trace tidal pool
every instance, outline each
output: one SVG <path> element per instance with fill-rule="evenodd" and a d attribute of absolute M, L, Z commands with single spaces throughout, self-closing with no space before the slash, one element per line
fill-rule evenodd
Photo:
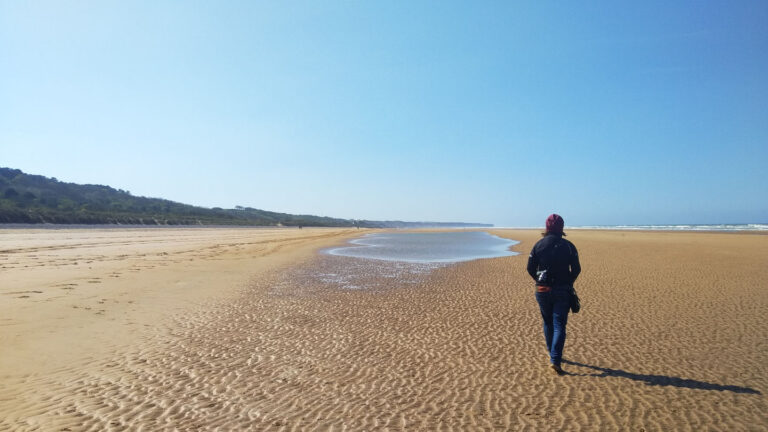
<path fill-rule="evenodd" d="M 479 259 L 518 255 L 518 252 L 511 252 L 508 248 L 520 242 L 501 238 L 481 231 L 459 231 L 455 232 L 405 233 L 393 233 L 369 234 L 361 238 L 349 241 L 354 246 L 339 247 L 324 251 L 329 254 L 340 256 L 412 263 L 450 263 L 467 261 Z"/>

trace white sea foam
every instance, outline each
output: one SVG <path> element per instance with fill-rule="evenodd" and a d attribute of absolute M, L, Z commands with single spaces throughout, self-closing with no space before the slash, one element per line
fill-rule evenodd
<path fill-rule="evenodd" d="M 565 229 L 580 229 L 613 230 L 650 230 L 673 231 L 768 231 L 768 224 L 679 224 L 677 225 L 611 225 L 581 226 L 571 227 Z"/>

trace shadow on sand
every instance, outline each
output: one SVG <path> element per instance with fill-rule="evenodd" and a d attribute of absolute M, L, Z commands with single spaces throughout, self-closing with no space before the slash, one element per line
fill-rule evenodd
<path fill-rule="evenodd" d="M 644 382 L 648 385 L 655 386 L 670 386 L 694 389 L 722 391 L 727 391 L 744 394 L 761 394 L 761 392 L 752 388 L 737 386 L 716 384 L 689 379 L 660 375 L 651 375 L 637 374 L 617 369 L 613 369 L 595 366 L 563 359 L 563 363 L 593 369 L 602 373 L 596 374 L 589 374 L 589 376 L 601 377 L 618 377 L 627 378 L 632 380 Z M 567 373 L 571 375 L 576 375 L 578 374 Z"/>

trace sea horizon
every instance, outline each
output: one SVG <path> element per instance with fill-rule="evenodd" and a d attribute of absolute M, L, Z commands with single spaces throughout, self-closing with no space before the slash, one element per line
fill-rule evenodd
<path fill-rule="evenodd" d="M 646 224 L 632 225 L 628 224 L 622 225 L 590 225 L 566 226 L 565 230 L 637 230 L 660 231 L 744 231 L 768 231 L 768 223 L 740 223 L 738 224 Z M 542 227 L 537 227 L 493 227 L 496 229 L 542 229 Z"/>
<path fill-rule="evenodd" d="M 728 232 L 751 231 L 768 231 L 768 223 L 737 223 L 735 224 L 662 224 L 586 225 L 566 226 L 566 231 L 571 230 L 637 230 L 660 231 L 723 231 Z M 165 228 L 213 228 L 242 229 L 294 229 L 299 227 L 284 226 L 238 225 L 171 225 L 107 224 L 63 224 L 41 223 L 36 224 L 22 223 L 0 223 L 0 229 L 91 229 L 100 228 L 104 229 L 117 228 L 131 229 L 152 228 L 160 229 Z M 528 230 L 543 229 L 543 226 L 493 226 L 439 227 L 433 228 L 448 230 L 477 230 L 519 229 Z M 418 227 L 414 228 L 375 228 L 391 230 L 416 230 L 425 229 L 425 227 Z M 305 228 L 339 228 L 337 227 L 314 227 L 309 226 Z"/>

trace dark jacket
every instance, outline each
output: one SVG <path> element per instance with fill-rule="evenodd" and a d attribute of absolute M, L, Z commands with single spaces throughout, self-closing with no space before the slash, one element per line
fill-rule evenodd
<path fill-rule="evenodd" d="M 528 260 L 527 271 L 535 281 L 537 285 L 549 286 L 564 285 L 572 285 L 581 271 L 577 250 L 573 244 L 558 234 L 548 234 L 534 245 Z"/>

